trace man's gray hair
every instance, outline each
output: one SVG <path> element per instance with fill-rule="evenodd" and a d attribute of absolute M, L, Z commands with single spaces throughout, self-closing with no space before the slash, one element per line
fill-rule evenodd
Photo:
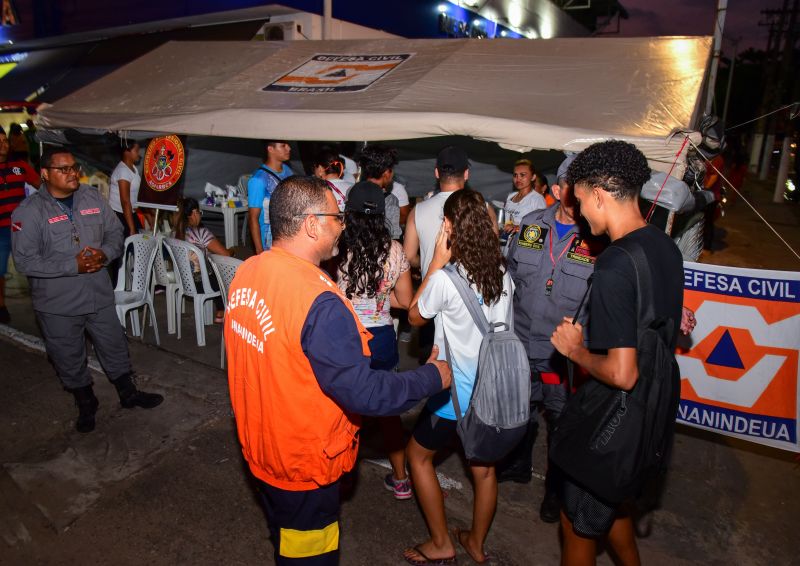
<path fill-rule="evenodd" d="M 278 184 L 271 196 L 269 206 L 269 220 L 273 240 L 287 239 L 296 235 L 299 231 L 304 220 L 304 215 L 313 212 L 323 212 L 326 202 L 326 193 L 330 190 L 327 182 L 319 178 L 306 176 L 291 176 Z"/>

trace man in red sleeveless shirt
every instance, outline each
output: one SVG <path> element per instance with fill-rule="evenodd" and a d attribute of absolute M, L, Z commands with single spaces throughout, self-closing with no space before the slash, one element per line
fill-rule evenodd
<path fill-rule="evenodd" d="M 27 162 L 23 160 L 8 161 L 8 156 L 10 147 L 6 133 L 0 126 L 0 323 L 7 324 L 10 320 L 10 316 L 5 304 L 5 277 L 8 267 L 8 261 L 11 249 L 11 214 L 25 198 L 25 183 L 37 188 L 41 185 L 39 176 Z"/>
<path fill-rule="evenodd" d="M 225 342 L 229 360 L 229 389 L 243 454 L 259 485 L 275 550 L 275 564 L 338 565 L 339 553 L 339 478 L 356 463 L 360 415 L 398 415 L 421 400 L 449 386 L 452 375 L 446 363 L 436 361 L 436 350 L 427 364 L 416 370 L 399 373 L 371 369 L 368 344 L 371 335 L 361 324 L 350 303 L 318 264 L 335 255 L 345 218 L 325 180 L 295 176 L 282 181 L 272 193 L 269 214 L 274 247 L 241 264 L 231 285 L 225 320 Z"/>

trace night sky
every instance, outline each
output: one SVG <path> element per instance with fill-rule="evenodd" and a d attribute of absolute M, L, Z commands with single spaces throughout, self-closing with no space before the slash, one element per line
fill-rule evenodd
<path fill-rule="evenodd" d="M 628 10 L 630 18 L 621 22 L 621 36 L 694 35 L 713 35 L 717 4 L 717 0 L 621 0 L 622 5 Z M 740 51 L 749 47 L 765 49 L 768 35 L 767 28 L 758 26 L 758 22 L 763 19 L 760 11 L 764 9 L 781 9 L 782 0 L 729 0 L 724 29 L 724 37 L 734 39 L 743 38 L 739 47 Z M 731 42 L 723 41 L 723 51 L 732 46 Z"/>

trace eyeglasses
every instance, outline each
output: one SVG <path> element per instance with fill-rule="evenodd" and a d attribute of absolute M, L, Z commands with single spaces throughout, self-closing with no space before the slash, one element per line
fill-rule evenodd
<path fill-rule="evenodd" d="M 305 217 L 311 215 L 322 217 L 335 217 L 343 226 L 345 223 L 345 215 L 343 212 L 335 213 L 321 213 L 309 212 L 309 213 L 294 215 L 296 217 Z"/>
<path fill-rule="evenodd" d="M 43 168 L 55 170 L 59 172 L 63 175 L 66 175 L 72 173 L 80 173 L 82 167 L 78 164 L 74 164 L 72 165 L 68 165 L 56 167 L 50 166 Z"/>

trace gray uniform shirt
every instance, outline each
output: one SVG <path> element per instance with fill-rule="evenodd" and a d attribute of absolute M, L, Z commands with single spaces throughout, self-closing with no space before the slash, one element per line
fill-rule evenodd
<path fill-rule="evenodd" d="M 556 351 L 550 341 L 552 333 L 564 316 L 573 316 L 587 288 L 587 280 L 594 270 L 594 256 L 579 231 L 578 225 L 573 225 L 569 231 L 559 239 L 556 229 L 555 214 L 560 205 L 556 204 L 546 209 L 534 211 L 523 218 L 520 230 L 510 242 L 507 260 L 509 271 L 515 283 L 514 306 L 516 332 L 526 348 L 530 359 L 535 361 L 535 369 L 542 371 L 556 371 L 551 362 Z M 552 277 L 552 287 L 549 297 L 546 293 L 547 282 Z M 585 322 L 586 315 L 582 314 L 578 321 Z M 550 249 L 551 242 L 554 264 L 551 258 Z M 583 313 L 588 312 L 584 306 Z"/>
<path fill-rule="evenodd" d="M 22 202 L 12 215 L 12 252 L 16 269 L 29 279 L 34 310 L 51 314 L 74 316 L 96 312 L 101 308 L 114 304 L 114 294 L 109 275 L 105 268 L 93 273 L 78 274 L 76 255 L 86 246 L 101 249 L 109 262 L 121 255 L 124 240 L 122 225 L 108 204 L 95 188 L 82 184 L 74 194 L 71 221 L 43 184 L 42 189 Z M 79 237 L 79 243 L 73 238 L 73 222 Z"/>

